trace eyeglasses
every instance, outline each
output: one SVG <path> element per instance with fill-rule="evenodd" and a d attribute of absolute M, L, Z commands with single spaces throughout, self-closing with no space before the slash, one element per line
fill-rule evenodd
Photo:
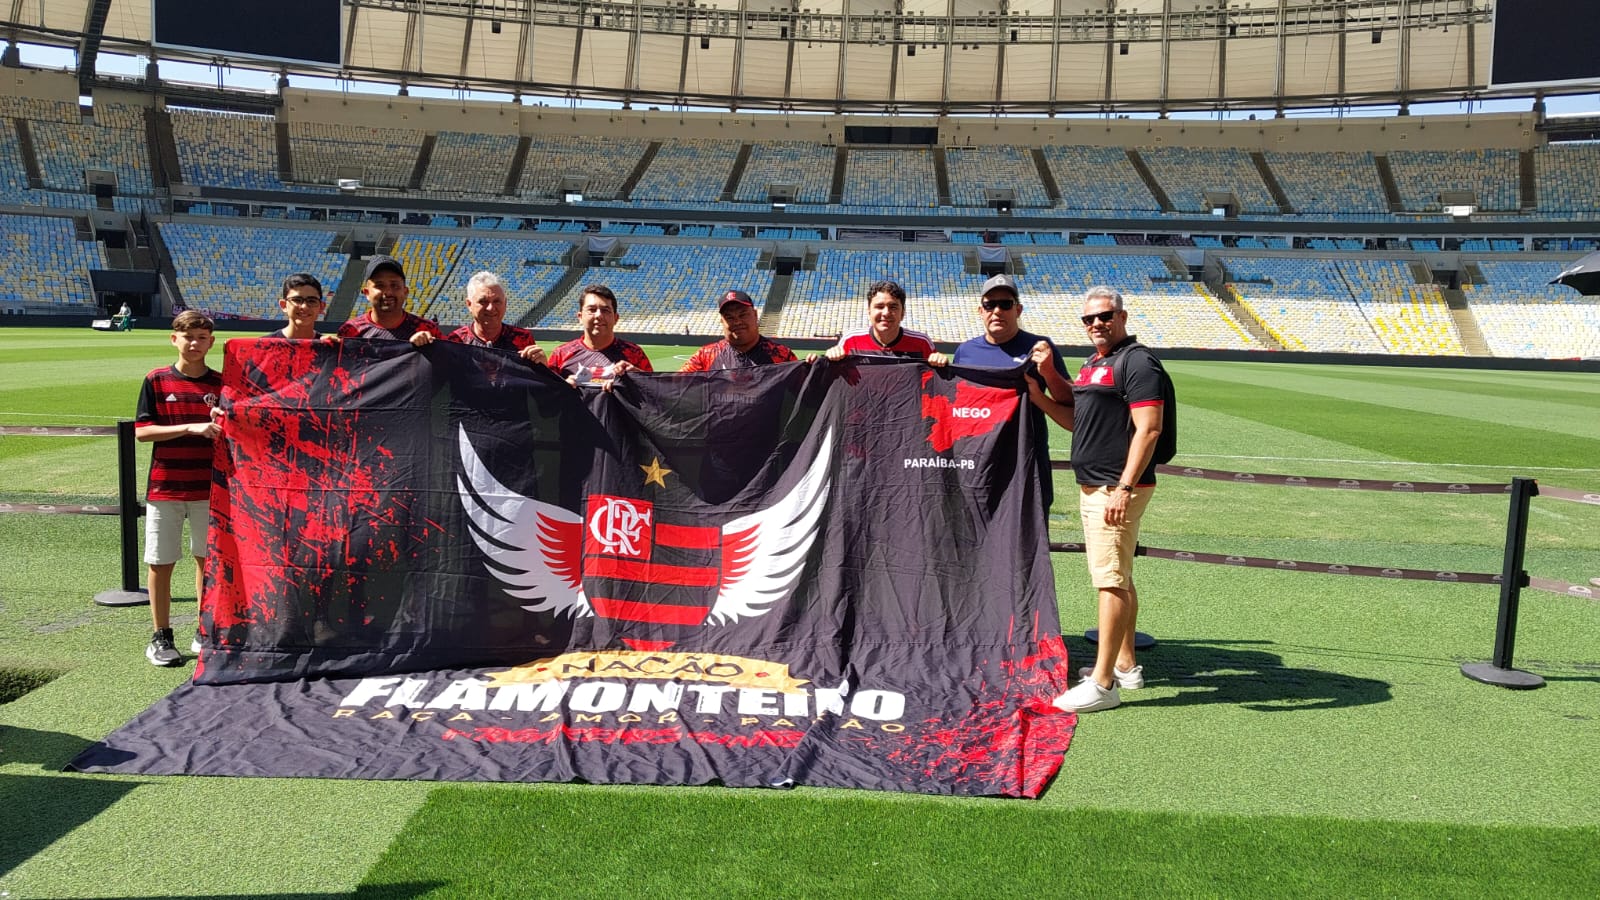
<path fill-rule="evenodd" d="M 310 305 L 321 304 L 324 299 L 320 296 L 304 296 L 292 295 L 284 298 L 285 301 L 295 305 Z"/>
<path fill-rule="evenodd" d="M 1089 326 L 1097 320 L 1102 323 L 1108 323 L 1112 321 L 1119 311 L 1115 310 L 1107 310 L 1094 314 L 1087 314 L 1080 317 L 1082 322 L 1085 326 Z"/>
<path fill-rule="evenodd" d="M 1017 301 L 1011 298 L 1002 298 L 992 299 L 985 298 L 981 300 L 981 308 L 986 311 L 1010 311 L 1015 306 Z"/>

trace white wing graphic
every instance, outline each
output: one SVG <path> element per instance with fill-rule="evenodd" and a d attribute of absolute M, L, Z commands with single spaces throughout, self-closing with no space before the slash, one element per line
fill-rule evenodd
<path fill-rule="evenodd" d="M 772 604 L 792 593 L 818 530 L 830 487 L 831 430 L 821 440 L 818 455 L 789 493 L 770 507 L 729 521 L 721 528 L 722 570 L 718 594 L 707 623 L 728 624 L 741 618 L 761 615 L 767 612 Z"/>
<path fill-rule="evenodd" d="M 469 519 L 472 538 L 488 559 L 488 569 L 506 588 L 506 592 L 516 599 L 538 601 L 522 607 L 533 612 L 553 611 L 574 616 L 592 616 L 592 608 L 583 592 L 581 575 L 582 521 L 580 514 L 515 493 L 501 484 L 481 462 L 464 430 L 458 427 L 460 454 L 465 478 L 457 475 L 458 494 Z"/>

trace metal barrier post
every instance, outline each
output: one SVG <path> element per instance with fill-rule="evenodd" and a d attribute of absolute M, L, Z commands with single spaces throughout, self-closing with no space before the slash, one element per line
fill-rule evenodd
<path fill-rule="evenodd" d="M 1541 676 L 1512 668 L 1513 650 L 1521 588 L 1528 584 L 1529 576 L 1523 569 L 1530 499 L 1539 493 L 1535 479 L 1518 477 L 1513 479 L 1504 558 L 1498 619 L 1492 660 L 1488 662 L 1463 664 L 1460 669 L 1466 677 L 1485 683 L 1513 689 L 1531 689 L 1543 686 L 1545 682 Z"/>
<path fill-rule="evenodd" d="M 116 607 L 144 605 L 149 603 L 147 591 L 140 586 L 140 563 L 138 543 L 139 519 L 145 512 L 138 500 L 134 426 L 133 420 L 120 420 L 117 424 L 117 453 L 119 497 L 121 588 L 106 590 L 96 594 L 93 599 L 97 605 Z"/>

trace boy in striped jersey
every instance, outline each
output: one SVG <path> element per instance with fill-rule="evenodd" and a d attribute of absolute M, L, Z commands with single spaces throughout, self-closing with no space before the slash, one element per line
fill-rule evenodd
<path fill-rule="evenodd" d="M 221 375 L 206 365 L 206 356 L 214 342 L 214 322 L 200 311 L 186 310 L 173 319 L 171 342 L 178 350 L 177 364 L 150 372 L 144 379 L 137 407 L 135 435 L 139 441 L 154 442 L 147 494 L 145 559 L 148 565 L 148 586 L 154 633 L 146 650 L 147 659 L 156 666 L 180 666 L 184 658 L 175 646 L 170 621 L 172 569 L 180 556 L 183 522 L 189 520 L 191 554 L 196 558 L 196 603 L 203 597 L 203 562 L 206 555 L 210 487 L 212 478 L 212 442 L 220 431 L 210 414 L 221 392 Z"/>

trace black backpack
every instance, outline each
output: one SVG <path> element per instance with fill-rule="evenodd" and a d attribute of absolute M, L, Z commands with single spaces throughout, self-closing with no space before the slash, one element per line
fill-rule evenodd
<path fill-rule="evenodd" d="M 1173 459 L 1177 451 L 1177 406 L 1173 382 L 1159 360 L 1149 348 L 1135 341 L 1124 348 L 1113 356 L 1113 377 L 1119 393 L 1126 402 L 1124 362 L 1130 354 L 1138 352 L 1147 355 L 1159 371 L 1160 391 L 1163 403 L 1163 414 L 1162 427 L 1153 454 L 1153 463 L 1166 464 Z"/>

